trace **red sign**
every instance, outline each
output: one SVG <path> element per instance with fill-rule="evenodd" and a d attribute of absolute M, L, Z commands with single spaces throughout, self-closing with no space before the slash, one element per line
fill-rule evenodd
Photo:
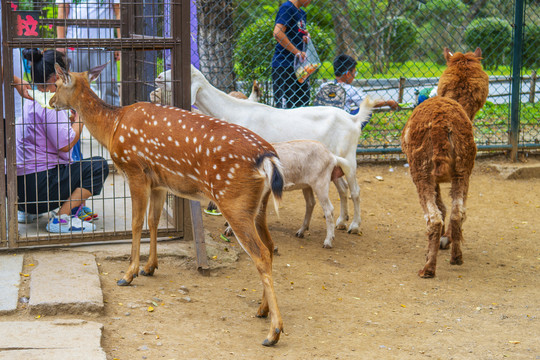
<path fill-rule="evenodd" d="M 18 37 L 39 37 L 38 29 L 39 31 L 38 22 L 40 13 L 39 11 L 16 11 L 15 17 L 16 23 L 16 33 Z"/>

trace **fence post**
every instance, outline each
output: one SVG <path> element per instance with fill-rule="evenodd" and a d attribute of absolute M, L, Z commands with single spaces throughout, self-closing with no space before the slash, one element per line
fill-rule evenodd
<path fill-rule="evenodd" d="M 535 100 L 535 91 L 537 76 L 537 74 L 535 70 L 533 70 L 531 76 L 530 92 L 529 97 L 529 102 L 533 104 L 534 104 Z"/>
<path fill-rule="evenodd" d="M 511 151 L 511 157 L 512 161 L 517 161 L 517 156 L 519 136 L 519 121 L 521 82 L 522 51 L 523 35 L 524 0 L 515 0 L 514 19 L 514 35 L 513 58 L 513 64 L 511 90 L 511 105 L 510 124 L 509 141 L 512 148 Z"/>
<path fill-rule="evenodd" d="M 400 77 L 399 80 L 399 86 L 398 99 L 398 103 L 403 103 L 403 99 L 405 84 L 406 79 L 404 77 Z"/>

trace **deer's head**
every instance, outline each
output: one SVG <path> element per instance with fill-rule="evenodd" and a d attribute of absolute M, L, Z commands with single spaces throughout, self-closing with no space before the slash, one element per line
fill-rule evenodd
<path fill-rule="evenodd" d="M 55 64 L 55 70 L 58 78 L 55 84 L 57 88 L 55 94 L 50 100 L 49 105 L 56 110 L 64 110 L 73 109 L 74 102 L 81 99 L 76 98 L 81 95 L 81 89 L 85 87 L 90 89 L 90 83 L 98 78 L 103 69 L 107 66 L 108 63 L 96 67 L 86 72 L 78 73 L 74 72 L 70 72 L 61 68 L 58 64 Z"/>

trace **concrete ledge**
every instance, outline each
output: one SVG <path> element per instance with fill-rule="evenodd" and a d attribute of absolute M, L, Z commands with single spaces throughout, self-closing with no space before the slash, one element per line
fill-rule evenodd
<path fill-rule="evenodd" d="M 56 252 L 41 253 L 34 255 L 34 259 L 37 264 L 36 268 L 31 272 L 29 310 L 32 314 L 51 315 L 66 313 L 73 314 L 86 314 L 99 313 L 104 310 L 103 296 L 101 288 L 98 270 L 94 255 L 86 253 L 76 252 L 54 251 Z"/>
<path fill-rule="evenodd" d="M 0 314 L 6 314 L 14 311 L 17 309 L 18 299 L 18 293 L 20 284 L 20 280 L 23 264 L 23 255 L 0 255 Z"/>
<path fill-rule="evenodd" d="M 48 360 L 52 359 L 59 360 L 77 359 L 100 360 L 106 360 L 106 355 L 101 346 L 101 340 L 103 325 L 99 323 L 82 320 L 57 320 L 52 321 L 8 322 L 0 322 L 0 359 L 25 359 Z"/>
<path fill-rule="evenodd" d="M 540 165 L 536 164 L 513 164 L 509 165 L 491 164 L 486 167 L 499 173 L 499 175 L 508 180 L 525 179 L 540 178 Z"/>

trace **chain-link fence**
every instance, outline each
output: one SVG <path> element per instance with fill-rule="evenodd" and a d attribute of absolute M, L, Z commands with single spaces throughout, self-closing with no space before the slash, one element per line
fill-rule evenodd
<path fill-rule="evenodd" d="M 510 145 L 511 118 L 515 116 L 518 126 L 520 147 L 539 147 L 538 141 L 540 105 L 536 103 L 536 76 L 539 65 L 540 27 L 540 1 L 462 0 L 402 0 L 398 1 L 348 0 L 313 0 L 311 4 L 292 11 L 305 11 L 305 27 L 315 45 L 320 61 L 320 69 L 307 80 L 309 98 L 307 102 L 300 101 L 295 105 L 312 104 L 322 84 L 336 80 L 334 61 L 339 54 L 349 55 L 358 61 L 354 78 L 351 83 L 362 97 L 366 94 L 382 100 L 393 100 L 399 103 L 401 111 L 393 111 L 387 106 L 380 107 L 364 130 L 359 141 L 359 153 L 400 152 L 400 133 L 418 99 L 436 87 L 440 75 L 445 68 L 443 48 L 447 47 L 453 51 L 472 51 L 479 46 L 482 50 L 484 67 L 490 77 L 490 94 L 485 107 L 479 112 L 475 121 L 475 137 L 480 150 L 508 149 Z M 283 107 L 278 81 L 286 88 L 285 80 L 276 81 L 275 73 L 280 64 L 276 54 L 275 24 L 287 23 L 279 13 L 280 6 L 284 3 L 290 7 L 291 3 L 278 0 L 246 1 L 220 0 L 193 0 L 192 37 L 197 40 L 192 49 L 192 62 L 201 69 L 213 85 L 225 91 L 238 90 L 249 94 L 253 79 L 261 83 L 264 91 L 263 102 L 275 106 Z M 288 26 L 304 25 L 294 23 L 303 15 L 289 15 L 298 17 Z M 512 84 L 514 73 L 522 80 Z M 310 1 L 293 1 L 299 6 Z M 519 103 L 512 111 L 512 99 Z M 513 65 L 518 61 L 521 65 L 516 70 Z M 284 51 L 296 52 L 293 46 Z"/>

